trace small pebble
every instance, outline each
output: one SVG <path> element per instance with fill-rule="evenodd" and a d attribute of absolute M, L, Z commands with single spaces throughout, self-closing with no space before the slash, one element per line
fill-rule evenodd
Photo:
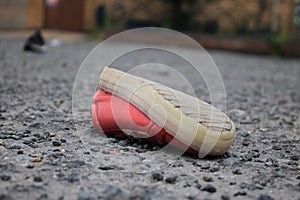
<path fill-rule="evenodd" d="M 291 155 L 291 160 L 296 161 L 300 160 L 299 159 L 299 156 L 297 155 L 293 155 L 292 157 Z"/>
<path fill-rule="evenodd" d="M 250 135 L 250 133 L 248 132 L 243 131 L 239 131 L 236 133 L 238 136 L 245 137 L 249 137 Z"/>
<path fill-rule="evenodd" d="M 210 172 L 216 172 L 220 170 L 220 167 L 217 165 L 212 165 L 210 168 Z"/>
<path fill-rule="evenodd" d="M 191 187 L 193 184 L 193 182 L 189 180 L 190 181 L 186 181 L 184 187 Z"/>
<path fill-rule="evenodd" d="M 204 164 L 199 168 L 204 169 L 209 169 L 210 167 L 210 165 L 208 164 Z"/>
<path fill-rule="evenodd" d="M 108 165 L 100 165 L 98 168 L 98 169 L 106 171 L 104 170 L 112 170 L 116 169 L 116 166 Z"/>
<path fill-rule="evenodd" d="M 0 193 L 0 199 L 3 200 L 11 200 L 12 199 L 10 195 L 11 194 L 5 193 Z"/>
<path fill-rule="evenodd" d="M 48 200 L 48 195 L 45 193 L 44 193 L 40 195 L 41 196 L 36 199 L 38 200 Z"/>
<path fill-rule="evenodd" d="M 9 181 L 11 179 L 11 175 L 9 173 L 5 172 L 3 172 L 0 176 L 1 180 L 4 181 Z"/>
<path fill-rule="evenodd" d="M 41 177 L 39 176 L 35 176 L 33 179 L 34 182 L 42 182 L 43 181 Z"/>
<path fill-rule="evenodd" d="M 57 134 L 52 132 L 48 135 L 51 137 L 55 137 L 56 135 Z"/>
<path fill-rule="evenodd" d="M 54 146 L 61 146 L 61 143 L 58 141 L 53 141 L 52 144 Z"/>
<path fill-rule="evenodd" d="M 94 152 L 100 152 L 100 147 L 91 147 L 90 150 Z"/>
<path fill-rule="evenodd" d="M 107 141 L 110 143 L 118 143 L 119 141 L 115 138 L 107 138 Z"/>
<path fill-rule="evenodd" d="M 197 194 L 192 193 L 187 196 L 187 197 L 189 200 L 193 200 L 196 199 L 197 195 Z"/>
<path fill-rule="evenodd" d="M 233 174 L 240 175 L 242 174 L 242 172 L 238 167 L 236 170 L 235 168 L 232 172 Z"/>
<path fill-rule="evenodd" d="M 28 140 L 24 140 L 23 143 L 24 144 L 28 145 L 32 143 L 32 140 L 30 139 L 26 139 Z"/>
<path fill-rule="evenodd" d="M 216 192 L 216 187 L 215 186 L 211 184 L 207 184 L 202 190 L 202 191 L 206 191 L 210 193 L 212 193 Z"/>
<path fill-rule="evenodd" d="M 221 195 L 221 200 L 230 200 L 230 195 L 227 193 L 225 193 Z"/>
<path fill-rule="evenodd" d="M 201 189 L 202 185 L 201 184 L 197 182 L 195 186 L 197 189 Z"/>
<path fill-rule="evenodd" d="M 154 151 L 157 151 L 161 149 L 159 146 L 155 146 L 151 149 Z"/>
<path fill-rule="evenodd" d="M 273 200 L 275 199 L 267 194 L 261 194 L 258 198 L 257 200 Z"/>
<path fill-rule="evenodd" d="M 35 157 L 33 160 L 33 162 L 42 162 L 42 159 L 39 157 Z"/>
<path fill-rule="evenodd" d="M 88 192 L 80 192 L 78 195 L 78 200 L 96 200 L 97 199 L 95 195 Z"/>
<path fill-rule="evenodd" d="M 275 145 L 272 147 L 274 150 L 281 150 L 283 148 L 281 146 Z"/>
<path fill-rule="evenodd" d="M 203 179 L 205 182 L 213 182 L 213 178 L 212 177 L 204 176 Z"/>
<path fill-rule="evenodd" d="M 104 193 L 105 197 L 104 199 L 128 199 L 128 196 L 123 190 L 116 186 L 110 185 L 104 190 L 103 195 Z M 136 190 L 131 189 L 134 191 Z"/>
<path fill-rule="evenodd" d="M 136 200 L 140 199 L 140 200 L 144 199 L 142 200 L 150 200 L 152 199 L 151 196 L 154 191 L 153 191 L 149 188 L 145 186 L 136 185 L 131 188 L 130 197 L 129 199 Z M 117 199 L 122 199 L 120 198 L 114 198 Z M 125 199 L 124 197 L 123 199 Z"/>
<path fill-rule="evenodd" d="M 183 167 L 183 163 L 180 161 L 176 161 L 170 165 L 173 167 Z"/>
<path fill-rule="evenodd" d="M 17 154 L 23 154 L 24 153 L 23 150 L 19 150 L 18 152 L 17 150 Z"/>
<path fill-rule="evenodd" d="M 244 182 L 241 182 L 239 185 L 240 188 L 243 189 L 247 188 L 248 184 Z"/>
<path fill-rule="evenodd" d="M 30 163 L 26 165 L 26 168 L 31 169 L 35 168 L 33 167 L 35 166 L 31 163 Z"/>
<path fill-rule="evenodd" d="M 235 192 L 234 196 L 243 196 L 247 195 L 247 191 L 245 189 L 241 189 L 243 190 L 239 190 L 236 194 Z"/>
<path fill-rule="evenodd" d="M 152 174 L 152 179 L 156 181 L 160 181 L 164 179 L 163 172 L 161 171 L 154 171 L 156 172 L 152 172 L 151 176 Z"/>
<path fill-rule="evenodd" d="M 199 167 L 203 166 L 202 165 L 200 161 L 196 161 L 192 163 L 194 164 L 192 165 Z"/>
<path fill-rule="evenodd" d="M 169 176 L 171 177 L 167 177 L 165 180 L 166 183 L 174 184 L 176 181 L 178 177 L 179 176 Z"/>

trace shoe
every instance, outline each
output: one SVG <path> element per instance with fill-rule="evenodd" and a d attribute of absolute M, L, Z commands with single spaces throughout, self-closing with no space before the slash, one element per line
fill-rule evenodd
<path fill-rule="evenodd" d="M 211 105 L 203 101 L 163 85 L 111 68 L 105 68 L 100 77 L 99 88 L 95 95 L 92 107 L 92 115 L 94 127 L 104 132 L 105 135 L 122 139 L 129 135 L 132 137 L 143 138 L 161 145 L 170 144 L 180 149 L 184 149 L 201 157 L 208 155 L 222 155 L 229 149 L 235 136 L 235 128 L 233 122 L 229 119 L 227 115 Z"/>
<path fill-rule="evenodd" d="M 34 35 L 30 36 L 27 40 L 24 46 L 24 51 L 30 51 L 38 53 L 46 53 L 48 49 L 47 45 L 46 45 L 40 29 L 37 29 Z"/>
<path fill-rule="evenodd" d="M 172 146 L 188 152 L 193 154 L 197 154 L 197 151 L 196 151 L 184 144 L 179 141 L 170 134 L 168 133 L 162 128 L 157 125 L 133 105 L 122 99 L 100 89 L 96 93 L 94 96 L 94 102 L 91 108 L 92 117 L 93 125 L 97 130 L 104 132 L 106 136 L 115 138 L 120 139 L 125 139 L 128 137 L 142 138 L 152 143 L 161 145 L 165 145 L 171 142 Z"/>

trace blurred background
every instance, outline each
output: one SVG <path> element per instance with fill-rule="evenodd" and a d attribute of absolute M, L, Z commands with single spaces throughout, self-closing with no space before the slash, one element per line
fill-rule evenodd
<path fill-rule="evenodd" d="M 300 30 L 300 0 L 255 0 L 249 1 L 237 0 L 123 0 L 15 0 L 0 0 L 0 30 L 29 30 L 37 28 L 41 28 L 49 30 L 54 30 L 75 31 L 88 33 L 91 39 L 104 39 L 109 36 L 120 31 L 140 27 L 155 26 L 168 28 L 184 32 L 192 35 L 194 39 L 199 40 L 203 47 L 245 51 L 257 51 L 257 53 L 262 53 L 269 52 L 279 54 L 296 55 L 300 54 L 299 46 Z M 251 45 L 251 47 L 242 47 Z"/>

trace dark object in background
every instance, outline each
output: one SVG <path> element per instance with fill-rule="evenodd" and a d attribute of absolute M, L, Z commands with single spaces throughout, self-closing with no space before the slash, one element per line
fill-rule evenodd
<path fill-rule="evenodd" d="M 47 52 L 47 46 L 43 37 L 40 29 L 37 29 L 33 35 L 28 38 L 26 42 L 24 47 L 24 51 L 30 51 L 38 53 L 43 53 Z"/>
<path fill-rule="evenodd" d="M 148 20 L 144 20 L 132 19 L 128 19 L 126 26 L 129 29 L 144 27 L 159 27 L 162 25 L 159 23 L 154 21 Z"/>
<path fill-rule="evenodd" d="M 102 27 L 100 28 L 104 27 L 105 11 L 105 7 L 102 5 L 101 5 L 97 8 L 96 13 L 96 21 L 97 27 Z"/>
<path fill-rule="evenodd" d="M 203 29 L 204 32 L 207 33 L 213 34 L 218 32 L 219 26 L 218 22 L 214 19 L 210 19 L 206 21 L 205 21 Z"/>

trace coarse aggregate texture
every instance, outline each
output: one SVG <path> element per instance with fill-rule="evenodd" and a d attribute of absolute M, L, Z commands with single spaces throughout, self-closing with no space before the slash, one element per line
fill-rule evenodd
<path fill-rule="evenodd" d="M 230 150 L 222 157 L 198 159 L 189 155 L 179 157 L 169 153 L 159 151 L 160 147 L 137 140 L 118 140 L 99 136 L 91 145 L 83 142 L 77 133 L 72 114 L 72 90 L 77 70 L 83 60 L 97 43 L 84 41 L 62 43 L 60 47 L 50 48 L 46 54 L 36 54 L 22 51 L 23 40 L 0 39 L 0 95 L 0 199 L 78 199 L 82 200 L 103 199 L 264 199 L 300 199 L 300 116 L 300 60 L 293 58 L 283 58 L 267 56 L 251 55 L 218 51 L 209 51 L 222 74 L 227 96 L 226 112 L 234 122 L 237 128 L 237 135 Z M 158 170 L 141 173 L 126 170 L 147 164 L 150 168 L 156 162 L 147 162 L 148 158 L 157 154 L 157 162 L 166 162 L 166 166 Z M 167 80 L 169 85 L 180 88 L 180 83 L 170 78 L 168 73 L 153 69 L 146 76 Z M 198 85 L 197 95 L 203 99 L 209 101 L 206 90 Z M 98 134 L 92 127 L 89 116 L 86 116 L 86 125 L 94 135 Z M 198 49 L 186 47 L 173 47 L 196 54 Z M 126 66 L 134 65 L 137 61 L 128 58 Z M 112 49 L 126 44 L 115 43 Z M 122 66 L 121 60 L 116 66 Z"/>

